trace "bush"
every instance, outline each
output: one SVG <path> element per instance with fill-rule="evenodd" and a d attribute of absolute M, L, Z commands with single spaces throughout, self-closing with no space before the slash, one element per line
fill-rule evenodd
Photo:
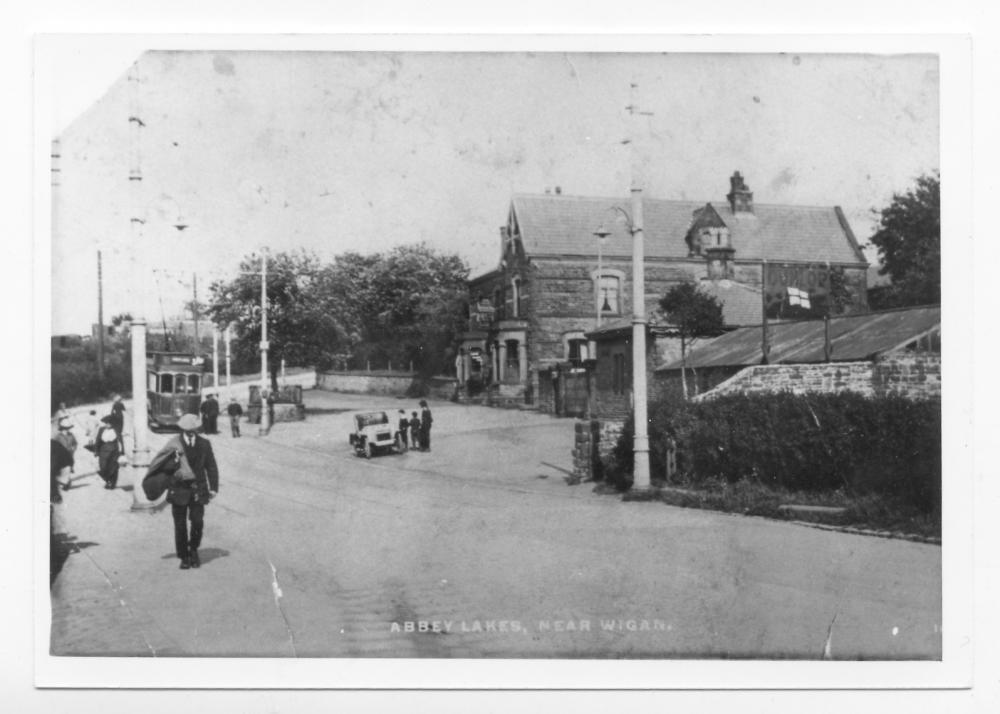
<path fill-rule="evenodd" d="M 52 364 L 51 381 L 51 407 L 54 412 L 60 402 L 64 402 L 69 406 L 96 402 L 108 398 L 116 392 L 128 396 L 131 392 L 131 366 L 129 362 L 110 361 L 105 367 L 103 380 L 98 377 L 96 364 L 85 362 L 58 362 Z"/>
<path fill-rule="evenodd" d="M 853 495 L 884 494 L 927 513 L 939 512 L 941 495 L 941 417 L 939 401 L 916 402 L 900 397 L 869 398 L 849 393 L 797 395 L 795 394 L 731 395 L 696 403 L 654 403 L 650 411 L 650 459 L 653 476 L 662 474 L 667 437 L 672 435 L 678 444 L 678 468 L 692 484 L 715 479 L 733 484 L 749 480 L 779 490 L 810 492 L 842 490 Z M 628 423 L 613 452 L 610 467 L 623 471 L 614 475 L 615 483 L 624 483 L 632 470 L 632 422 Z"/>

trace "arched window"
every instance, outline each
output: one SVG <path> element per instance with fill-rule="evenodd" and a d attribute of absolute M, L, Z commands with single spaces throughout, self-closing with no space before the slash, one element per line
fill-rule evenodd
<path fill-rule="evenodd" d="M 512 299 L 511 303 L 512 317 L 516 318 L 520 317 L 522 313 L 521 306 L 521 281 L 520 277 L 516 276 L 511 280 L 512 290 Z"/>
<path fill-rule="evenodd" d="M 598 283 L 598 292 L 597 297 L 599 309 L 602 315 L 617 315 L 621 314 L 621 280 L 618 276 L 605 274 L 600 276 Z"/>
<path fill-rule="evenodd" d="M 593 308 L 599 315 L 611 317 L 620 315 L 624 312 L 623 289 L 626 274 L 621 270 L 610 268 L 602 268 L 600 272 L 593 270 L 590 274 L 593 286 Z"/>

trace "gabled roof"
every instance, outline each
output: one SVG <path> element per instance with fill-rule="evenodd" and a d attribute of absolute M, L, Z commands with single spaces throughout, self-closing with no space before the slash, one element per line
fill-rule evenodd
<path fill-rule="evenodd" d="M 832 350 L 831 358 L 835 361 L 859 361 L 873 359 L 880 355 L 900 348 L 910 342 L 940 328 L 940 306 L 927 306 L 856 315 L 833 317 L 829 322 Z M 769 358 L 770 363 L 815 363 L 825 361 L 824 345 L 825 341 L 823 319 L 769 324 L 769 340 L 771 347 Z M 762 328 L 758 326 L 742 328 L 695 347 L 688 355 L 687 366 L 696 368 L 747 366 L 761 364 Z M 680 369 L 682 363 L 678 360 L 657 369 L 661 371 Z"/>
<path fill-rule="evenodd" d="M 860 264 L 866 261 L 839 207 L 820 207 L 755 204 L 753 213 L 733 213 L 726 201 L 710 204 L 729 228 L 736 260 L 752 260 L 822 262 Z M 511 206 L 518 224 L 524 249 L 528 256 L 597 255 L 597 241 L 593 232 L 602 225 L 611 232 L 603 247 L 604 256 L 627 257 L 633 252 L 631 236 L 615 207 L 631 213 L 630 203 L 627 199 L 545 195 L 515 194 Z M 688 258 L 689 252 L 685 238 L 692 222 L 694 212 L 705 208 L 705 201 L 680 201 L 644 198 L 643 207 L 646 256 L 654 258 Z"/>

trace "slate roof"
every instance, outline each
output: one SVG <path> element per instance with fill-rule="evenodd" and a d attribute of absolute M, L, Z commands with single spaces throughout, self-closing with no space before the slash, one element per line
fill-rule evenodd
<path fill-rule="evenodd" d="M 702 280 L 699 285 L 700 290 L 718 299 L 722 304 L 723 320 L 726 327 L 760 324 L 762 316 L 762 299 L 761 290 L 752 286 L 728 280 Z"/>
<path fill-rule="evenodd" d="M 724 324 L 728 328 L 741 327 L 747 325 L 761 324 L 762 302 L 760 289 L 730 280 L 702 280 L 699 284 L 699 289 L 716 298 L 722 303 Z M 587 333 L 588 337 L 610 336 L 619 332 L 631 329 L 631 315 L 611 320 L 605 320 L 601 327 Z M 676 332 L 675 326 L 669 324 L 656 307 L 647 316 L 649 327 L 656 334 L 672 334 Z"/>
<path fill-rule="evenodd" d="M 899 348 L 911 341 L 940 327 L 940 306 L 928 306 L 830 318 L 830 329 L 833 361 L 859 361 L 873 359 L 882 354 Z M 696 368 L 746 366 L 760 364 L 762 331 L 760 326 L 739 329 L 697 346 L 688 354 L 688 365 Z M 770 363 L 815 363 L 824 361 L 824 322 L 820 320 L 768 324 L 771 347 Z M 679 360 L 656 369 L 660 371 L 680 369 L 681 364 Z"/>
<path fill-rule="evenodd" d="M 857 264 L 866 262 L 839 208 L 754 204 L 754 214 L 734 214 L 726 201 L 711 203 L 729 228 L 736 260 L 759 260 L 845 263 Z M 597 255 L 595 231 L 601 225 L 611 232 L 603 245 L 603 254 L 609 257 L 629 257 L 632 252 L 632 241 L 620 213 L 612 209 L 614 205 L 630 212 L 629 199 L 581 197 L 562 195 L 540 195 L 516 194 L 512 199 L 512 207 L 518 222 L 525 252 L 530 256 L 577 255 Z M 646 256 L 656 258 L 688 258 L 688 247 L 685 238 L 692 221 L 693 212 L 706 206 L 706 201 L 679 201 L 644 198 L 643 207 Z"/>

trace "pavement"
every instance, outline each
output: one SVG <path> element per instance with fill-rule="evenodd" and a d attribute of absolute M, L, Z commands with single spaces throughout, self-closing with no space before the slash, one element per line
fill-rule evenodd
<path fill-rule="evenodd" d="M 82 463 L 62 504 L 52 507 L 56 549 L 66 555 L 51 587 L 51 654 L 59 656 L 397 657 L 472 658 L 523 657 L 604 658 L 935 659 L 941 656 L 941 547 L 824 531 L 791 524 L 597 495 L 590 484 L 568 485 L 574 422 L 535 413 L 433 402 L 433 451 L 360 459 L 347 446 L 353 411 L 416 409 L 414 400 L 306 391 L 307 421 L 277 424 L 266 437 L 244 422 L 244 437 L 211 436 L 221 471 L 220 496 L 207 507 L 202 569 L 182 572 L 174 555 L 170 511 L 133 512 L 130 474 L 123 469 L 119 490 L 106 491 Z"/>

